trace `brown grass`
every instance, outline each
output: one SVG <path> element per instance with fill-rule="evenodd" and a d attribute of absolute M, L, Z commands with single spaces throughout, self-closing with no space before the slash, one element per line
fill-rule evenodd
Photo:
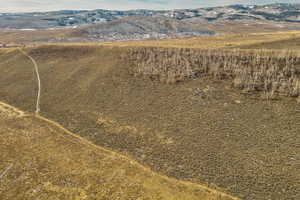
<path fill-rule="evenodd" d="M 69 44 L 38 47 L 26 49 L 37 62 L 40 68 L 41 80 L 43 85 L 41 107 L 42 115 L 59 122 L 69 129 L 98 145 L 128 155 L 151 169 L 174 178 L 185 180 L 207 185 L 220 191 L 225 191 L 245 199 L 297 199 L 299 184 L 299 176 L 296 159 L 300 128 L 299 124 L 300 118 L 299 106 L 293 99 L 283 98 L 278 101 L 263 101 L 256 95 L 241 94 L 240 90 L 230 87 L 232 80 L 212 78 L 208 76 L 189 81 L 183 81 L 178 84 L 164 84 L 158 81 L 152 81 L 147 78 L 135 77 L 130 74 L 134 66 L 130 63 L 120 59 L 120 55 L 126 53 L 127 48 L 115 48 L 99 47 L 92 45 Z M 37 88 L 32 63 L 17 51 L 5 52 L 0 51 L 0 69 L 4 76 L 0 76 L 0 98 L 27 111 L 34 111 L 35 99 Z"/>
<path fill-rule="evenodd" d="M 56 30 L 0 30 L 0 43 L 14 44 L 29 43 L 44 42 L 53 40 L 55 41 L 64 40 L 68 39 L 70 34 L 72 33 L 72 29 L 58 29 Z"/>
<path fill-rule="evenodd" d="M 206 49 L 227 48 L 243 48 L 244 46 L 248 46 L 258 44 L 262 44 L 258 49 L 264 48 L 264 43 L 269 43 L 289 40 L 291 39 L 300 38 L 300 31 L 284 31 L 280 32 L 260 33 L 246 33 L 226 34 L 217 36 L 180 39 L 157 40 L 139 41 L 112 42 L 105 42 L 100 44 L 111 46 L 115 46 L 138 47 L 155 47 L 178 48 L 202 48 Z M 277 48 L 280 48 L 285 42 L 280 42 L 282 43 L 276 44 Z M 284 49 L 289 49 L 286 45 Z M 297 49 L 300 50 L 300 46 L 298 46 Z"/>
<path fill-rule="evenodd" d="M 235 198 L 207 187 L 186 182 L 182 182 L 157 174 L 142 166 L 133 160 L 97 146 L 70 132 L 58 124 L 54 122 L 39 116 L 27 116 L 23 118 L 18 117 L 22 112 L 6 104 L 0 103 L 0 121 L 1 129 L 0 148 L 1 152 L 0 159 L 0 196 L 1 200 L 52 199 L 68 200 L 73 199 L 83 200 L 120 199 L 124 200 L 128 199 L 160 200 L 164 199 L 169 200 L 196 200 L 200 199 L 207 200 L 230 200 Z"/>

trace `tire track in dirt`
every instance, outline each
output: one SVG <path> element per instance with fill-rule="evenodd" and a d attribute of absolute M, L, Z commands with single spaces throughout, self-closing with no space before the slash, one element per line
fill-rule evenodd
<path fill-rule="evenodd" d="M 36 61 L 27 53 L 22 49 L 20 48 L 17 49 L 24 55 L 31 60 L 34 66 L 35 71 L 38 82 L 38 91 L 36 105 L 36 109 L 35 113 L 38 114 L 40 111 L 40 103 L 41 87 L 41 82 L 39 72 L 38 66 Z"/>

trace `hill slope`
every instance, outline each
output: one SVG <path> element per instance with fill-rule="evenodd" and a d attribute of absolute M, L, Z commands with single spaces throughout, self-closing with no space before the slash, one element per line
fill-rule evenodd
<path fill-rule="evenodd" d="M 120 199 L 124 200 L 128 199 L 162 200 L 160 199 L 173 200 L 229 200 L 234 198 L 208 188 L 189 183 L 176 181 L 156 174 L 127 158 L 98 147 L 43 118 L 32 116 L 24 116 L 23 112 L 15 109 L 0 102 L 0 152 L 0 199 L 4 200 L 55 199 L 65 200 L 76 199 L 84 200 L 95 199 L 100 200 L 108 199 L 113 200 Z"/>
<path fill-rule="evenodd" d="M 178 20 L 162 16 L 137 16 L 133 17 L 128 17 L 106 23 L 95 25 L 85 27 L 80 29 L 83 34 L 88 38 L 99 41 L 116 40 L 126 40 L 149 39 L 160 39 L 174 37 L 189 37 L 194 36 L 213 35 L 214 33 L 213 31 L 203 30 L 201 27 L 191 23 L 186 22 L 182 22 Z"/>
<path fill-rule="evenodd" d="M 46 42 L 103 41 L 139 40 L 152 39 L 178 38 L 229 33 L 242 33 L 257 32 L 258 25 L 261 32 L 296 30 L 300 30 L 300 8 L 299 4 L 270 4 L 272 5 L 258 6 L 236 5 L 220 7 L 189 9 L 167 10 L 162 11 L 154 10 L 135 10 L 123 11 L 103 10 L 99 9 L 90 11 L 86 10 L 78 10 L 31 13 L 0 13 L 0 34 L 17 35 L 26 35 L 18 39 L 23 42 L 32 41 L 37 42 L 42 41 Z M 8 43 L 11 41 L 4 39 L 0 42 Z"/>
<path fill-rule="evenodd" d="M 300 109 L 296 101 L 283 98 L 276 101 L 265 101 L 258 95 L 241 94 L 240 90 L 231 88 L 231 82 L 224 80 L 213 80 L 203 77 L 175 84 L 164 84 L 147 78 L 135 77 L 130 73 L 133 66 L 120 58 L 127 48 L 107 47 L 80 45 L 57 45 L 36 47 L 27 50 L 39 65 L 42 84 L 41 107 L 41 114 L 62 124 L 69 129 L 98 145 L 129 155 L 144 165 L 169 176 L 202 184 L 206 183 L 213 187 L 217 186 L 223 190 L 245 199 L 298 199 L 299 178 L 300 174 L 297 163 L 299 153 Z M 0 99 L 28 111 L 34 111 L 37 87 L 32 64 L 29 60 L 17 51 L 9 51 L 0 50 L 0 71 L 6 75 L 0 76 Z"/>
<path fill-rule="evenodd" d="M 56 27 L 68 27 L 86 24 L 90 24 L 108 22 L 131 16 L 165 16 L 171 19 L 182 20 L 191 20 L 196 22 L 200 20 L 208 22 L 221 21 L 226 21 L 228 22 L 248 20 L 253 21 L 266 21 L 270 23 L 279 22 L 291 22 L 296 24 L 300 22 L 300 4 L 271 4 L 269 5 L 256 5 L 251 6 L 245 5 L 235 5 L 219 7 L 215 7 L 192 9 L 164 10 L 165 11 L 151 10 L 132 10 L 126 11 L 104 10 L 99 9 L 90 11 L 86 10 L 68 10 L 49 12 L 19 13 L 0 13 L 0 28 L 9 28 L 24 29 L 29 28 L 44 29 Z"/>

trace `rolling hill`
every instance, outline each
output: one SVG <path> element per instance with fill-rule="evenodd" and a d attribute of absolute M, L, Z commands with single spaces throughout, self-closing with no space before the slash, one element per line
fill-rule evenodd
<path fill-rule="evenodd" d="M 128 17 L 106 23 L 95 25 L 87 26 L 79 30 L 87 38 L 99 41 L 116 40 L 127 40 L 150 39 L 177 38 L 184 37 L 201 36 L 205 36 L 214 35 L 213 31 L 204 30 L 199 26 L 186 22 L 181 22 L 178 20 L 170 18 L 163 16 L 137 16 L 133 17 Z"/>
<path fill-rule="evenodd" d="M 73 32 L 75 33 L 64 37 L 51 37 L 43 42 L 106 41 L 135 40 L 156 39 L 183 38 L 197 36 L 203 36 L 226 33 L 257 32 L 257 26 L 259 23 L 260 31 L 263 32 L 290 30 L 300 30 L 300 13 L 299 4 L 277 4 L 263 5 L 235 5 L 220 7 L 215 7 L 192 9 L 166 10 L 134 10 L 124 11 L 104 10 L 100 9 L 94 10 L 69 10 L 46 12 L 22 13 L 0 13 L 0 32 L 9 32 L 28 31 L 30 36 L 34 32 L 41 32 L 41 30 L 53 33 L 53 29 L 62 32 Z M 39 38 L 34 41 L 40 41 Z M 80 34 L 81 32 L 86 34 Z"/>
<path fill-rule="evenodd" d="M 299 173 L 298 166 L 300 121 L 299 105 L 294 98 L 282 97 L 272 100 L 266 100 L 258 93 L 248 94 L 232 87 L 232 81 L 225 79 L 213 79 L 209 77 L 199 77 L 171 84 L 167 84 L 141 76 L 133 76 L 132 72 L 133 64 L 123 59 L 130 47 L 121 42 L 115 45 L 101 46 L 97 44 L 67 44 L 43 45 L 25 49 L 39 64 L 42 84 L 41 107 L 41 115 L 58 122 L 71 131 L 99 146 L 124 154 L 155 171 L 168 176 L 209 186 L 244 199 L 298 199 Z M 34 111 L 36 98 L 37 86 L 32 64 L 18 49 L 0 49 L 0 69 L 6 76 L 0 76 L 0 99 L 27 111 Z M 225 39 L 219 38 L 216 43 L 221 48 L 227 47 Z M 173 40 L 173 44 L 178 45 L 178 40 Z M 161 45 L 173 45 L 164 42 Z"/>
<path fill-rule="evenodd" d="M 278 4 L 258 5 L 235 5 L 219 7 L 212 7 L 192 9 L 164 10 L 131 10 L 127 11 L 109 10 L 98 9 L 94 10 L 67 10 L 47 12 L 19 13 L 0 13 L 0 28 L 23 29 L 44 29 L 60 27 L 69 27 L 87 24 L 95 24 L 108 22 L 132 16 L 163 16 L 181 21 L 192 20 L 203 20 L 207 22 L 216 21 L 233 21 L 248 20 L 261 21 L 265 20 L 271 22 L 285 22 L 300 23 L 300 4 L 292 4 L 276 3 Z"/>

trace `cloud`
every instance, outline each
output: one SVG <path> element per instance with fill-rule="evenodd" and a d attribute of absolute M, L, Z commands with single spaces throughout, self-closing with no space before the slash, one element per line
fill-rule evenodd
<path fill-rule="evenodd" d="M 138 9 L 163 9 L 186 8 L 194 8 L 216 6 L 228 5 L 233 4 L 264 4 L 281 2 L 282 3 L 299 3 L 299 0 L 85 0 L 87 1 L 81 0 L 0 0 L 0 12 L 20 12 L 41 11 L 71 9 L 115 9 L 119 10 Z"/>

